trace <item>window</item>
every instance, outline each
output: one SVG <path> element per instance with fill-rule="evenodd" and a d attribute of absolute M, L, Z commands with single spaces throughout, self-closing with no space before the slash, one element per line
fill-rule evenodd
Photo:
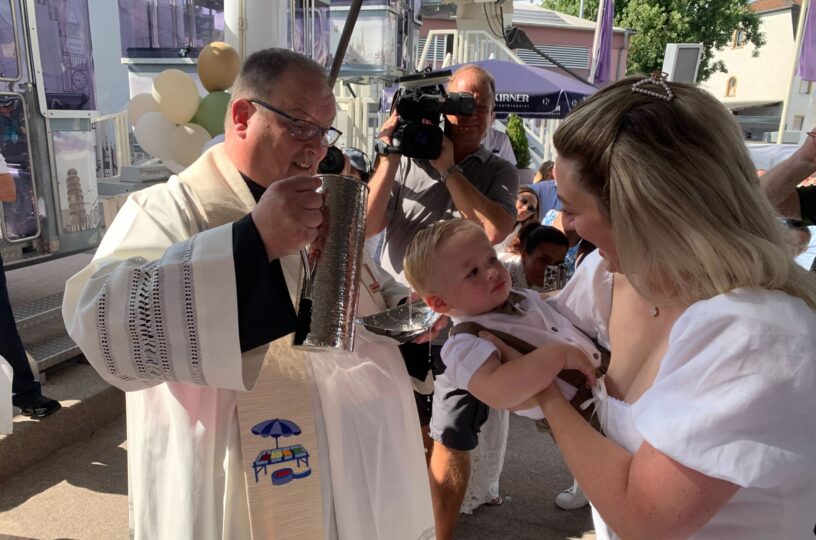
<path fill-rule="evenodd" d="M 5 80 L 19 80 L 20 76 L 20 62 L 18 57 L 17 42 L 14 25 L 15 19 L 15 15 L 10 1 L 0 3 L 0 79 Z"/>
<path fill-rule="evenodd" d="M 747 34 L 742 30 L 735 30 L 733 37 L 732 48 L 739 48 L 744 47 L 747 41 Z"/>
<path fill-rule="evenodd" d="M 119 16 L 122 56 L 128 58 L 166 58 L 197 57 L 201 49 L 212 41 L 224 41 L 224 0 L 119 0 Z"/>
<path fill-rule="evenodd" d="M 804 120 L 804 116 L 802 115 L 795 115 L 793 119 L 792 126 L 792 130 L 795 131 L 802 131 Z"/>
<path fill-rule="evenodd" d="M 94 110 L 96 106 L 95 101 L 95 82 L 92 61 L 91 33 L 88 0 L 41 0 L 35 4 L 36 27 L 47 108 L 53 110 Z"/>
<path fill-rule="evenodd" d="M 799 89 L 799 94 L 807 95 L 811 93 L 812 87 L 812 82 L 803 80 L 800 80 Z"/>
<path fill-rule="evenodd" d="M 736 97 L 737 80 L 735 77 L 730 77 L 727 83 L 725 97 Z"/>

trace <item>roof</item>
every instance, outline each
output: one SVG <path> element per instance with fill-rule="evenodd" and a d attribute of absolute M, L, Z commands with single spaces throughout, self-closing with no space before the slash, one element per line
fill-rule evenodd
<path fill-rule="evenodd" d="M 584 19 L 541 7 L 527 0 L 517 0 L 513 2 L 513 23 L 533 26 L 550 27 L 571 29 L 584 29 L 594 31 L 596 27 L 596 21 L 592 20 Z M 614 31 L 619 32 L 624 32 L 624 28 L 614 27 Z"/>
<path fill-rule="evenodd" d="M 801 0 L 757 0 L 749 4 L 751 9 L 755 13 L 761 13 L 789 8 L 793 5 L 801 5 Z"/>

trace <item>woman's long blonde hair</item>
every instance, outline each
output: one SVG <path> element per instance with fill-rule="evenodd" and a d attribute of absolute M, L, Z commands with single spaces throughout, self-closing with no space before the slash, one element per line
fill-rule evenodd
<path fill-rule="evenodd" d="M 633 84 L 645 78 L 638 76 L 624 79 L 606 87 L 575 109 L 562 123 L 553 137 L 559 155 L 578 163 L 580 186 L 597 196 L 612 225 L 622 270 L 642 295 L 654 303 L 674 302 L 691 303 L 742 287 L 780 290 L 802 299 L 816 310 L 816 277 L 794 263 L 793 241 L 763 192 L 737 122 L 713 96 L 690 84 L 669 83 L 674 97 L 669 100 L 633 91 Z M 642 88 L 665 95 L 663 87 L 649 83 Z"/>

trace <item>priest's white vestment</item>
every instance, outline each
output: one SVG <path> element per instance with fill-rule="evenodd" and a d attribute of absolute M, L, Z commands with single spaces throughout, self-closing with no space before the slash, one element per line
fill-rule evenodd
<path fill-rule="evenodd" d="M 132 536 L 138 539 L 250 539 L 249 515 L 236 404 L 236 393 L 253 389 L 268 346 L 240 352 L 231 223 L 245 216 L 256 204 L 244 180 L 227 156 L 223 145 L 216 145 L 182 173 L 163 184 L 132 194 L 106 233 L 91 264 L 68 281 L 62 308 L 67 330 L 96 370 L 110 383 L 126 391 L 130 519 Z M 409 378 L 397 347 L 370 343 L 358 337 L 354 354 L 329 353 L 313 365 L 315 406 L 321 476 L 323 514 L 326 538 L 408 540 L 433 538 L 433 520 L 424 456 Z M 291 255 L 280 260 L 291 298 L 297 294 L 300 257 Z M 383 302 L 361 286 L 361 312 Z"/>

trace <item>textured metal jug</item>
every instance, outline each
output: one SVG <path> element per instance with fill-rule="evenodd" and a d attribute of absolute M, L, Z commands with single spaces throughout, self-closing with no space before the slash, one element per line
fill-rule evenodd
<path fill-rule="evenodd" d="M 335 349 L 349 351 L 353 350 L 356 313 L 360 282 L 360 272 L 365 239 L 365 223 L 368 188 L 364 183 L 351 177 L 338 175 L 317 175 L 323 184 L 318 190 L 323 196 L 323 221 L 318 238 L 301 252 L 304 270 L 298 313 L 298 324 L 294 338 L 293 346 L 312 349 Z"/>

